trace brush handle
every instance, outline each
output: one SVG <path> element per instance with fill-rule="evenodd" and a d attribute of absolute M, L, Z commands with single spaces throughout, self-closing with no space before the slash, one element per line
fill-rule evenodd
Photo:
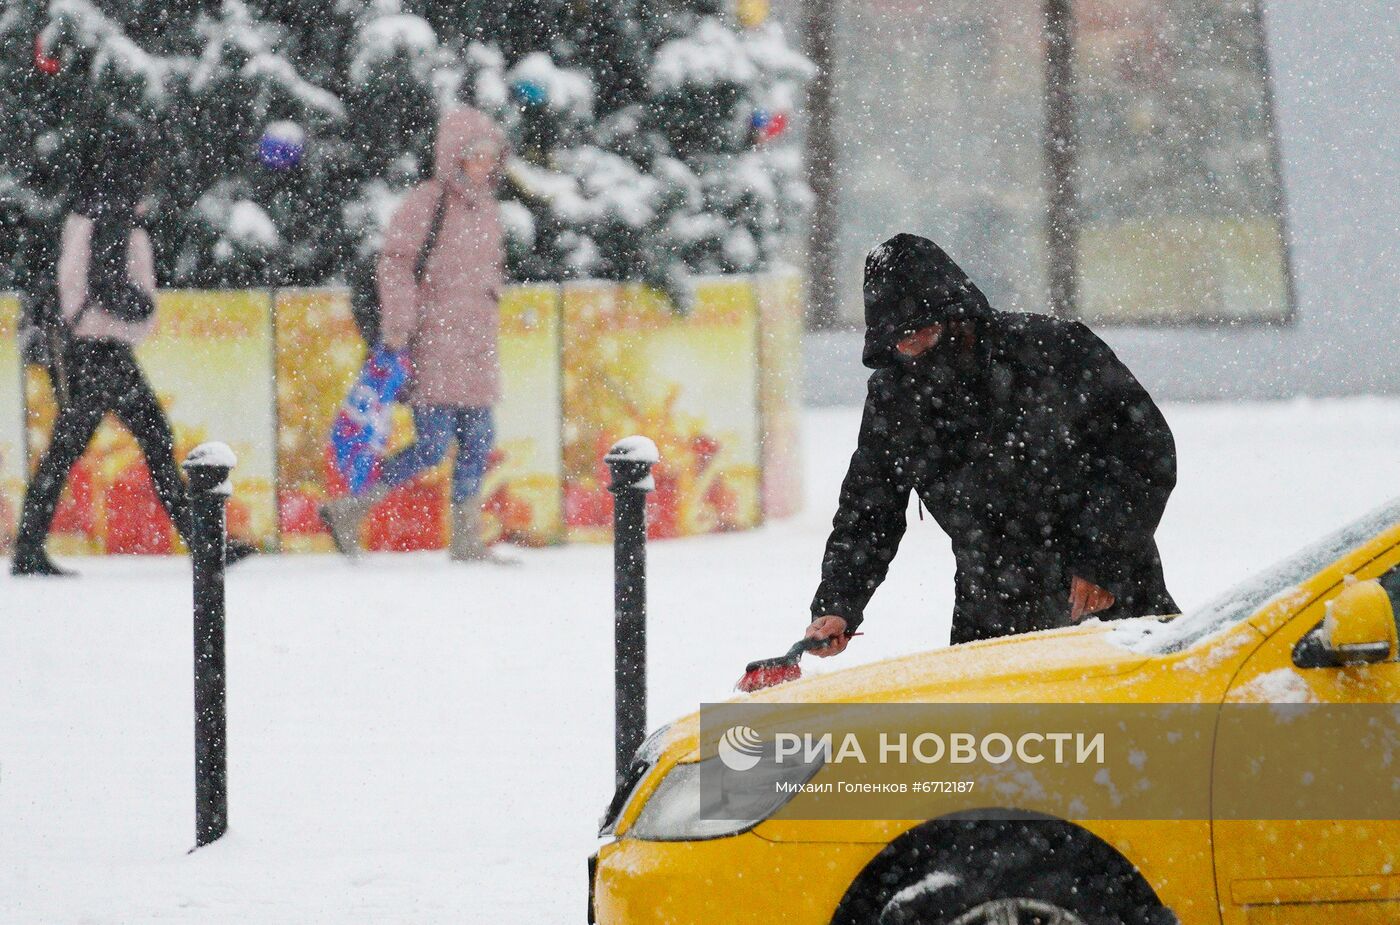
<path fill-rule="evenodd" d="M 785 657 L 785 659 L 795 662 L 800 659 L 802 654 L 827 645 L 830 639 L 803 638 L 791 647 Z"/>
<path fill-rule="evenodd" d="M 804 638 L 790 648 L 784 659 L 796 663 L 804 653 L 823 647 L 837 637 L 829 637 L 821 639 Z M 849 638 L 862 634 L 858 632 L 849 632 L 842 634 Z"/>

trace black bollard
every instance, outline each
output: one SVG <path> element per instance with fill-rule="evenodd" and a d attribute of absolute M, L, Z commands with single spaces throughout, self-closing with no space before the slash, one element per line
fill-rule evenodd
<path fill-rule="evenodd" d="M 232 492 L 228 477 L 237 460 L 231 449 L 223 443 L 204 443 L 194 449 L 182 464 L 188 478 L 192 525 L 190 544 L 193 578 L 196 835 L 196 847 L 208 845 L 226 833 L 228 825 L 225 636 L 225 595 L 224 578 L 226 554 L 225 504 Z"/>
<path fill-rule="evenodd" d="M 651 468 L 660 460 L 656 445 L 646 437 L 634 436 L 623 439 L 613 446 L 605 458 L 610 470 L 610 490 L 614 496 L 615 618 L 615 768 L 619 786 L 635 753 L 645 739 L 647 718 L 646 687 L 646 495 L 655 488 Z"/>

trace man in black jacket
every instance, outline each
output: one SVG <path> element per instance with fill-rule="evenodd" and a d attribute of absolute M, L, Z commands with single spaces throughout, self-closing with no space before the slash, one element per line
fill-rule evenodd
<path fill-rule="evenodd" d="M 1044 316 L 996 312 L 963 272 L 933 241 L 903 233 L 872 250 L 866 259 L 864 290 L 867 330 L 862 360 L 872 373 L 858 443 L 843 484 L 806 636 L 830 641 L 815 654 L 826 656 L 843 651 L 898 549 L 911 490 L 951 538 L 956 564 L 952 644 L 1072 624 L 1092 613 L 1103 619 L 1178 612 L 1165 585 L 1154 533 L 1175 482 L 1175 446 L 1169 427 L 1148 394 L 1106 345 L 1083 324 Z"/>

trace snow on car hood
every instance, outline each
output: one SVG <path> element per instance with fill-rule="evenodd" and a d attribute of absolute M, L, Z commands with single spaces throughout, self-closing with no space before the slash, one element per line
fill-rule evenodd
<path fill-rule="evenodd" d="M 1124 673 L 1143 664 L 1149 656 L 1106 642 L 1107 624 L 1094 622 L 1086 625 L 968 643 L 817 675 L 748 695 L 751 702 L 1011 702 L 1031 698 L 1042 685 L 1059 681 Z"/>
<path fill-rule="evenodd" d="M 806 678 L 734 698 L 735 703 L 955 703 L 1074 702 L 1085 693 L 1076 684 L 1079 680 L 1125 674 L 1145 664 L 1152 657 L 1107 642 L 1109 624 L 1090 621 L 1078 626 L 962 644 L 839 670 L 810 674 Z M 662 768 L 683 760 L 698 760 L 700 713 L 693 713 L 668 726 L 658 751 Z M 1057 682 L 1074 686 L 1073 693 L 1046 689 Z M 810 658 L 803 667 L 813 669 Z"/>

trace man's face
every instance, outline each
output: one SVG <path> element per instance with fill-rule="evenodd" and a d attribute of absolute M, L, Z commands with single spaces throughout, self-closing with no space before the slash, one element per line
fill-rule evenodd
<path fill-rule="evenodd" d="M 937 344 L 940 340 L 944 332 L 944 325 L 940 322 L 921 329 L 909 335 L 897 342 L 896 349 L 901 356 L 911 359 L 921 356 Z"/>

